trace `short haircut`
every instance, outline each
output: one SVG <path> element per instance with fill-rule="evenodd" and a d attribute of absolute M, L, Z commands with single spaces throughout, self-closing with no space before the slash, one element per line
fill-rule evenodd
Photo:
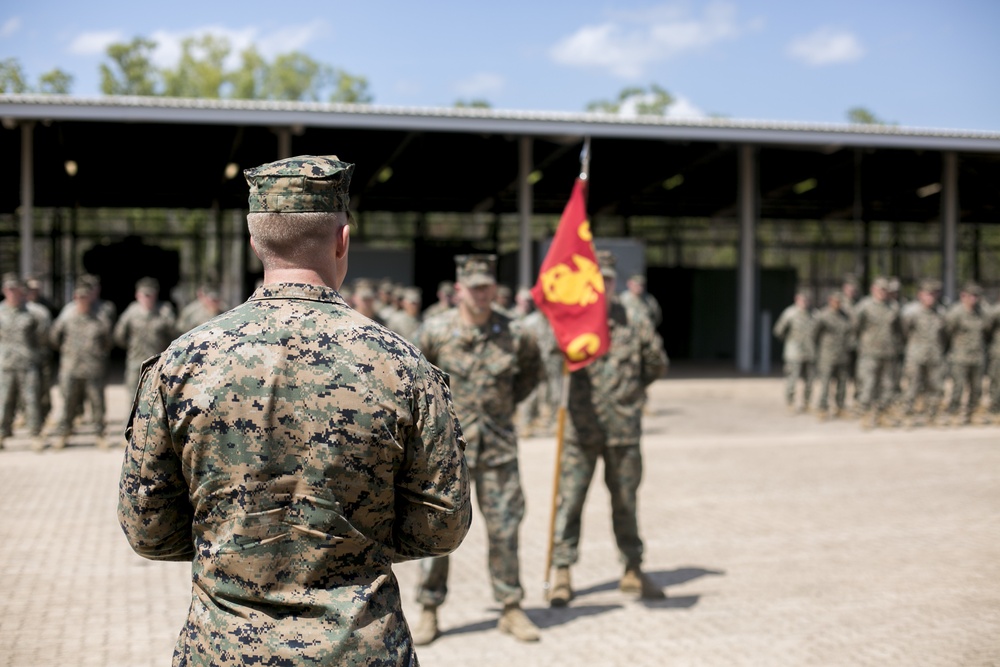
<path fill-rule="evenodd" d="M 262 262 L 267 267 L 277 261 L 308 265 L 318 249 L 325 249 L 341 226 L 348 224 L 348 216 L 342 212 L 298 212 L 294 213 L 257 212 L 247 214 L 248 228 Z"/>

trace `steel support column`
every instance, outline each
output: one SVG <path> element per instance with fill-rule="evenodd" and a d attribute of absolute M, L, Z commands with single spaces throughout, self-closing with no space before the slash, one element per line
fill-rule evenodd
<path fill-rule="evenodd" d="M 758 289 L 757 281 L 758 275 L 756 245 L 756 235 L 758 208 L 756 149 L 751 145 L 744 144 L 739 147 L 738 166 L 738 204 L 740 228 L 738 269 L 737 276 L 737 320 L 736 361 L 738 370 L 747 373 L 752 372 L 754 364 L 755 321 Z"/>
<path fill-rule="evenodd" d="M 941 199 L 942 255 L 943 261 L 942 276 L 943 298 L 953 302 L 957 296 L 957 260 L 959 204 L 957 155 L 952 150 L 942 153 L 942 192 Z"/>
<path fill-rule="evenodd" d="M 34 235 L 33 196 L 34 192 L 33 175 L 33 137 L 34 121 L 21 122 L 21 190 L 20 213 L 20 275 L 25 278 L 33 275 Z"/>

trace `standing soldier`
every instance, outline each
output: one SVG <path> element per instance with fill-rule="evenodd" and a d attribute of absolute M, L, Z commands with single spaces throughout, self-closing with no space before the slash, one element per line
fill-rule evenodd
<path fill-rule="evenodd" d="M 985 360 L 988 321 L 979 302 L 982 292 L 981 287 L 974 283 L 967 283 L 960 292 L 960 301 L 951 308 L 945 316 L 947 333 L 949 341 L 949 356 L 952 378 L 952 389 L 948 409 L 953 418 L 963 424 L 970 424 L 973 414 L 980 404 Z M 961 407 L 963 395 L 966 397 L 965 410 Z"/>
<path fill-rule="evenodd" d="M 1000 423 L 1000 298 L 993 305 L 989 312 L 989 333 L 990 341 L 988 349 L 988 364 L 987 371 L 989 379 L 989 413 L 995 423 Z"/>
<path fill-rule="evenodd" d="M 199 285 L 195 299 L 180 310 L 177 320 L 176 332 L 178 336 L 206 322 L 226 310 L 222 303 L 218 286 L 212 283 L 206 283 Z"/>
<path fill-rule="evenodd" d="M 140 365 L 147 359 L 162 352 L 174 338 L 175 330 L 175 320 L 173 308 L 169 303 L 158 301 L 159 283 L 154 278 L 145 277 L 136 282 L 135 300 L 123 312 L 113 331 L 114 342 L 119 346 L 126 349 L 125 376 L 124 380 L 126 391 L 134 393 L 138 386 Z"/>
<path fill-rule="evenodd" d="M 899 338 L 899 311 L 888 300 L 888 281 L 882 276 L 873 281 L 870 291 L 870 296 L 860 301 L 855 310 L 855 332 L 858 342 L 857 380 L 860 384 L 859 406 L 866 427 L 872 427 L 887 420 L 886 412 L 892 404 L 893 368 L 895 363 Z"/>
<path fill-rule="evenodd" d="M 455 291 L 454 282 L 446 280 L 439 283 L 436 291 L 437 301 L 426 308 L 423 314 L 423 318 L 427 319 L 444 312 L 455 306 L 453 302 Z"/>
<path fill-rule="evenodd" d="M 800 290 L 795 295 L 794 304 L 786 308 L 779 317 L 773 328 L 774 336 L 784 341 L 783 356 L 785 380 L 785 400 L 789 409 L 794 409 L 797 384 L 801 378 L 803 385 L 803 399 L 800 411 L 808 411 L 811 397 L 815 356 L 814 343 L 814 322 L 811 312 L 811 298 L 807 291 Z"/>
<path fill-rule="evenodd" d="M 467 443 L 466 458 L 475 484 L 478 503 L 486 524 L 489 546 L 488 563 L 495 600 L 504 606 L 497 628 L 521 641 L 538 641 L 539 631 L 520 607 L 524 594 L 519 575 L 518 532 L 524 513 L 524 500 L 519 474 L 514 418 L 516 405 L 528 395 L 540 379 L 541 365 L 536 342 L 513 321 L 491 307 L 496 287 L 494 255 L 457 255 L 457 307 L 425 321 L 417 335 L 418 345 L 429 360 L 450 375 L 453 398 Z M 437 608 L 446 600 L 449 563 L 447 556 L 423 561 L 417 601 L 424 607 L 413 634 L 416 645 L 431 643 L 438 635 Z"/>
<path fill-rule="evenodd" d="M 829 392 L 831 381 L 835 384 L 834 395 L 835 417 L 841 417 L 844 411 L 848 376 L 849 352 L 849 343 L 852 333 L 852 320 L 842 307 L 843 295 L 839 292 L 832 292 L 827 298 L 827 306 L 818 313 L 815 319 L 816 367 L 820 393 L 818 405 L 820 421 L 829 417 Z"/>
<path fill-rule="evenodd" d="M 59 317 L 53 325 L 49 338 L 51 345 L 60 352 L 59 375 L 59 384 L 63 400 L 63 406 L 56 432 L 55 449 L 64 449 L 71 431 L 74 417 L 81 412 L 84 398 L 89 402 L 95 431 L 95 445 L 102 450 L 108 446 L 104 436 L 105 418 L 105 387 L 106 369 L 112 343 L 111 322 L 105 318 L 94 305 L 96 294 L 90 285 L 79 283 L 74 291 L 74 309 Z"/>
<path fill-rule="evenodd" d="M 6 273 L 1 280 L 4 300 L 0 305 L 0 449 L 4 440 L 12 435 L 14 418 L 19 399 L 24 408 L 28 430 L 32 438 L 31 447 L 34 451 L 41 451 L 46 446 L 42 436 L 41 393 L 42 389 L 41 369 L 43 348 L 45 344 L 49 320 L 42 314 L 41 309 L 29 308 L 26 301 L 24 284 L 15 273 Z"/>
<path fill-rule="evenodd" d="M 415 335 L 421 324 L 421 317 L 420 319 L 422 295 L 421 290 L 416 287 L 406 287 L 401 290 L 400 308 L 391 314 L 385 325 L 411 342 L 415 342 Z"/>
<path fill-rule="evenodd" d="M 943 394 L 944 369 L 945 321 L 938 308 L 938 297 L 940 290 L 940 282 L 935 280 L 924 280 L 918 292 L 916 306 L 908 305 L 901 316 L 901 329 L 906 342 L 903 374 L 905 382 L 903 398 L 904 415 L 908 423 L 913 423 L 917 398 L 921 393 L 925 394 L 923 407 L 929 423 L 933 423 L 941 406 Z"/>
<path fill-rule="evenodd" d="M 626 290 L 622 292 L 618 298 L 625 308 L 637 308 L 644 312 L 653 323 L 654 329 L 659 327 L 662 322 L 662 309 L 657 299 L 647 291 L 647 281 L 645 275 L 639 274 L 633 274 L 626 282 Z"/>
<path fill-rule="evenodd" d="M 610 495 L 613 530 L 624 569 L 619 586 L 622 591 L 646 599 L 662 599 L 666 595 L 642 572 L 643 544 L 638 531 L 637 496 L 642 474 L 641 423 L 646 388 L 666 372 L 668 361 L 662 341 L 646 315 L 623 306 L 615 295 L 614 256 L 601 250 L 598 254 L 607 300 L 610 346 L 607 353 L 570 375 L 567 426 L 561 461 L 559 492 L 553 546 L 554 584 L 549 596 L 551 606 L 565 606 L 574 597 L 569 569 L 578 559 L 584 502 L 599 459 L 603 460 L 604 479 Z"/>

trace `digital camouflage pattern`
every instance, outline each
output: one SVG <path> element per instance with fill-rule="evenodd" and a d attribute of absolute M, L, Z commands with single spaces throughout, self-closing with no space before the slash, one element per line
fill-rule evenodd
<path fill-rule="evenodd" d="M 918 302 L 915 306 L 906 308 L 901 320 L 901 330 L 906 341 L 904 357 L 903 375 L 906 387 L 903 393 L 903 406 L 906 414 L 913 414 L 920 394 L 925 393 L 926 412 L 932 415 L 936 415 L 942 399 L 945 368 L 944 353 L 946 342 L 945 320 L 937 308 L 928 308 Z"/>
<path fill-rule="evenodd" d="M 27 424 L 31 435 L 38 435 L 42 429 L 41 398 L 42 385 L 41 368 L 49 323 L 47 312 L 40 308 L 29 308 L 29 304 L 25 303 L 15 308 L 5 301 L 0 304 L 0 437 L 10 436 L 18 401 L 24 407 Z"/>
<path fill-rule="evenodd" d="M 964 413 L 969 416 L 978 407 L 982 394 L 982 384 L 986 360 L 986 337 L 989 325 L 988 319 L 981 306 L 977 304 L 971 311 L 961 303 L 957 303 L 945 314 L 945 325 L 949 340 L 948 359 L 951 367 L 952 387 L 948 408 L 950 413 L 958 413 L 961 408 L 963 396 L 966 397 Z"/>
<path fill-rule="evenodd" d="M 841 308 L 836 308 L 828 305 L 817 313 L 814 319 L 814 332 L 816 355 L 815 372 L 820 394 L 817 407 L 822 411 L 828 410 L 831 382 L 834 386 L 834 402 L 837 409 L 843 409 L 845 405 L 847 384 L 849 376 L 850 346 L 850 339 L 852 335 L 852 323 L 849 315 Z"/>
<path fill-rule="evenodd" d="M 669 362 L 661 339 L 648 318 L 625 309 L 617 299 L 611 299 L 608 308 L 608 320 L 611 342 L 608 352 L 570 375 L 567 422 L 562 458 L 552 564 L 559 567 L 572 565 L 578 559 L 581 519 L 584 502 L 598 459 L 603 457 L 606 481 L 611 497 L 613 530 L 622 559 L 629 567 L 641 565 L 643 546 L 638 531 L 636 499 L 642 472 L 640 445 L 642 411 L 645 403 L 646 387 L 665 373 Z"/>
<path fill-rule="evenodd" d="M 112 324 L 93 306 L 82 314 L 74 308 L 61 314 L 56 320 L 49 333 L 49 342 L 59 353 L 59 364 L 58 381 L 64 402 L 57 429 L 59 435 L 68 435 L 71 431 L 73 418 L 82 411 L 84 395 L 90 401 L 93 420 L 98 434 L 103 432 L 105 421 L 105 390 L 107 365 L 112 344 Z"/>
<path fill-rule="evenodd" d="M 862 410 L 875 409 L 880 412 L 886 409 L 894 399 L 894 376 L 899 345 L 901 338 L 899 312 L 897 305 L 889 301 L 881 302 L 869 296 L 858 302 L 853 313 L 858 354 L 856 376 L 859 387 L 858 403 Z"/>
<path fill-rule="evenodd" d="M 254 168 L 244 170 L 244 175 L 250 187 L 248 203 L 250 212 L 345 212 L 349 210 L 349 199 L 348 190 L 354 165 L 339 160 L 338 156 L 313 156 L 305 155 L 280 160 Z"/>
<path fill-rule="evenodd" d="M 784 342 L 783 351 L 783 367 L 785 379 L 785 398 L 787 406 L 793 405 L 798 381 L 803 380 L 803 401 L 806 406 L 810 401 L 815 368 L 815 324 L 810 310 L 792 304 L 783 311 L 774 325 L 773 334 Z"/>
<path fill-rule="evenodd" d="M 507 604 L 518 602 L 524 597 L 519 575 L 518 548 L 518 529 L 524 514 L 524 501 L 518 470 L 516 433 L 514 424 L 515 406 L 530 394 L 541 378 L 542 368 L 537 345 L 518 323 L 494 310 L 483 327 L 463 322 L 457 307 L 425 321 L 417 333 L 418 345 L 430 361 L 449 374 L 455 405 L 467 442 L 466 454 L 476 487 L 477 500 L 486 523 L 489 545 L 488 562 L 495 600 Z M 445 600 L 448 565 L 445 558 L 422 563 L 424 570 L 417 597 L 422 605 L 437 606 Z"/>
<path fill-rule="evenodd" d="M 151 312 L 134 300 L 122 313 L 113 330 L 113 339 L 116 345 L 126 349 L 124 385 L 127 391 L 134 392 L 138 385 L 140 367 L 143 361 L 162 352 L 175 337 L 175 318 L 173 308 L 168 302 L 158 302 Z"/>
<path fill-rule="evenodd" d="M 462 542 L 471 522 L 470 486 L 461 429 L 451 403 L 447 378 L 406 341 L 357 313 L 332 289 L 309 285 L 284 284 L 259 287 L 248 301 L 178 339 L 161 355 L 143 366 L 143 378 L 126 431 L 128 441 L 120 483 L 119 520 L 131 546 L 142 556 L 159 560 L 193 560 L 193 600 L 175 650 L 174 665 L 409 665 L 417 663 L 391 564 L 450 552 Z"/>

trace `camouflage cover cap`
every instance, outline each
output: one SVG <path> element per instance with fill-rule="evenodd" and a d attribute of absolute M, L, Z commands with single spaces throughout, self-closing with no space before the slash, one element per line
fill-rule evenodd
<path fill-rule="evenodd" d="M 422 291 L 416 287 L 407 287 L 402 289 L 401 299 L 406 302 L 417 304 L 420 304 L 422 300 Z"/>
<path fill-rule="evenodd" d="M 942 289 L 942 284 L 940 280 L 934 279 L 926 279 L 921 282 L 920 289 L 927 292 L 940 292 Z"/>
<path fill-rule="evenodd" d="M 149 277 L 143 277 L 137 281 L 135 288 L 137 292 L 154 293 L 158 293 L 160 288 L 159 282 L 155 278 Z"/>
<path fill-rule="evenodd" d="M 617 259 L 612 252 L 607 250 L 597 250 L 595 253 L 602 277 L 615 279 L 618 276 L 615 268 Z"/>
<path fill-rule="evenodd" d="M 974 282 L 967 282 L 962 288 L 960 292 L 976 296 L 981 296 L 983 292 L 981 286 Z"/>
<path fill-rule="evenodd" d="M 307 156 L 283 159 L 244 171 L 245 178 L 250 186 L 249 212 L 295 213 L 300 212 L 348 212 L 349 199 L 348 190 L 355 165 L 338 160 L 337 156 Z"/>
<path fill-rule="evenodd" d="M 490 254 L 474 254 L 470 255 L 459 255 L 455 257 L 457 272 L 457 281 L 468 287 L 472 287 L 496 284 L 496 255 Z"/>
<path fill-rule="evenodd" d="M 2 279 L 2 287 L 5 288 L 21 287 L 23 284 L 17 273 L 8 272 L 3 274 Z"/>

